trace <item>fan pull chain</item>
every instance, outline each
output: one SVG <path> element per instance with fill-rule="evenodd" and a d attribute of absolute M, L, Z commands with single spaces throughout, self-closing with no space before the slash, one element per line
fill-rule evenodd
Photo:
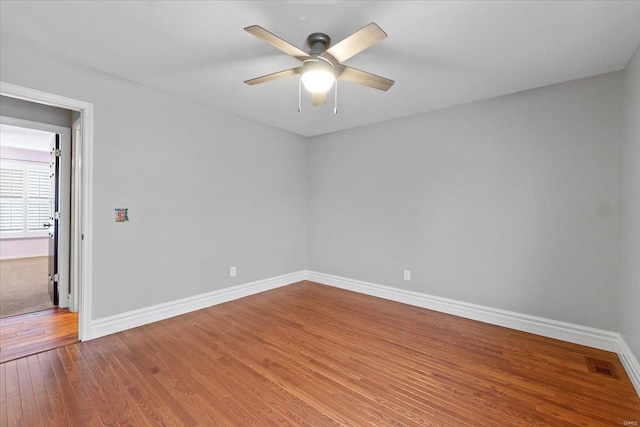
<path fill-rule="evenodd" d="M 335 86 L 334 89 L 335 93 L 334 98 L 334 114 L 337 114 L 337 110 L 338 92 L 338 81 L 336 78 L 334 85 Z"/>
<path fill-rule="evenodd" d="M 298 113 L 301 113 L 301 88 L 302 84 L 301 75 L 299 79 L 298 103 Z"/>

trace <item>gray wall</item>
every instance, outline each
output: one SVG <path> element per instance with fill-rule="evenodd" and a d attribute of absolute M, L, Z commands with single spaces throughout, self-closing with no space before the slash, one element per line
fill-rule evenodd
<path fill-rule="evenodd" d="M 548 318 L 617 331 L 619 302 L 620 203 L 622 122 L 622 72 L 618 72 L 514 94 L 310 139 L 308 269 L 317 271 Z M 411 270 L 411 281 L 403 281 L 403 269 Z"/>
<path fill-rule="evenodd" d="M 93 317 L 98 318 L 248 282 L 302 270 L 306 267 L 307 143 L 302 137 L 118 78 L 3 42 L 0 52 L 0 72 L 3 81 L 94 103 L 93 270 Z M 114 223 L 114 208 L 129 207 L 130 223 Z M 231 264 L 238 267 L 238 276 L 232 279 L 228 276 Z"/>
<path fill-rule="evenodd" d="M 623 163 L 623 198 L 622 267 L 620 299 L 621 303 L 620 320 L 621 325 L 620 330 L 623 337 L 638 359 L 640 356 L 640 46 L 632 58 L 625 71 L 624 78 L 624 140 Z"/>
<path fill-rule="evenodd" d="M 64 109 L 30 102 L 10 97 L 0 96 L 0 115 L 5 116 L 55 125 L 70 128 L 72 125 L 72 111 Z"/>

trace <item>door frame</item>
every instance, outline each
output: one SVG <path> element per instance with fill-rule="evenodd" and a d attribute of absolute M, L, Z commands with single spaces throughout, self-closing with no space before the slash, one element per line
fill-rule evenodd
<path fill-rule="evenodd" d="M 71 208 L 71 175 L 72 171 L 71 166 L 71 132 L 71 128 L 23 119 L 6 116 L 0 116 L 0 123 L 13 126 L 44 131 L 60 135 L 60 149 L 62 153 L 60 160 L 59 176 L 57 178 L 60 184 L 59 187 L 58 199 L 60 204 L 60 214 L 63 219 L 68 218 L 73 219 Z M 70 273 L 69 269 L 70 261 L 70 236 L 71 222 L 65 220 L 59 221 L 58 228 L 57 244 L 59 257 L 58 264 L 59 286 L 65 286 L 68 290 L 70 283 Z M 58 306 L 61 308 L 68 308 L 69 297 L 62 297 L 68 293 L 60 293 L 61 297 Z"/>
<path fill-rule="evenodd" d="M 71 265 L 78 268 L 80 275 L 76 276 L 80 281 L 75 285 L 79 295 L 78 309 L 79 313 L 79 337 L 81 341 L 90 340 L 92 336 L 91 322 L 92 318 L 92 255 L 93 249 L 92 238 L 93 234 L 92 219 L 93 161 L 93 104 L 84 101 L 12 84 L 0 80 L 0 95 L 36 103 L 58 107 L 79 112 L 80 116 L 82 137 L 80 142 L 81 148 L 73 152 L 73 166 L 71 180 L 79 185 L 75 186 L 72 197 L 77 203 L 78 216 L 73 212 L 71 220 L 71 229 L 79 229 L 79 233 L 73 233 L 70 242 Z"/>
<path fill-rule="evenodd" d="M 76 312 L 79 310 L 79 296 L 80 276 L 82 271 L 79 260 L 81 254 L 79 247 L 75 247 L 71 244 L 70 249 L 71 297 L 69 303 L 69 307 L 71 311 Z M 82 117 L 79 118 L 73 122 L 71 130 L 71 147 L 72 153 L 75 153 L 71 166 L 72 170 L 80 166 L 75 158 L 82 158 Z M 81 205 L 79 202 L 79 191 L 82 187 L 81 183 L 80 174 L 72 174 L 71 179 L 71 217 L 81 218 Z M 82 231 L 80 225 L 80 221 L 71 222 L 70 241 L 80 241 L 82 236 Z M 80 132 L 80 136 L 76 135 Z"/>

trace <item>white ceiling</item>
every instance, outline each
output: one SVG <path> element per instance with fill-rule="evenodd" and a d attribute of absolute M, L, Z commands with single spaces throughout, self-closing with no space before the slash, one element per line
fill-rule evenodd
<path fill-rule="evenodd" d="M 55 135 L 54 133 L 38 130 L 8 125 L 4 124 L 0 124 L 0 146 L 29 150 L 49 152 L 51 143 Z"/>
<path fill-rule="evenodd" d="M 640 1 L 503 1 L 436 2 L 396 1 L 292 1 L 286 2 L 250 1 L 103 1 L 99 2 L 53 1 L 1 1 L 0 38 L 8 41 L 176 94 L 306 136 L 317 135 L 565 81 L 623 69 L 640 42 Z M 387 93 L 346 82 L 339 83 L 338 115 L 332 113 L 333 96 L 325 107 L 311 107 L 310 97 L 304 94 L 302 114 L 297 112 L 298 82 L 296 76 L 252 87 L 242 84 L 244 80 L 299 65 L 297 61 L 242 30 L 246 26 L 257 24 L 306 51 L 305 38 L 312 32 L 326 32 L 336 43 L 370 22 L 376 22 L 390 37 L 344 63 L 397 81 Z"/>

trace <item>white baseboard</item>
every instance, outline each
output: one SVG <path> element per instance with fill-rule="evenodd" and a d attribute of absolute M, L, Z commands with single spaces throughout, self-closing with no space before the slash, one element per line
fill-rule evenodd
<path fill-rule="evenodd" d="M 48 257 L 48 253 L 44 253 L 46 254 L 27 255 L 15 256 L 0 256 L 0 261 L 5 260 L 21 259 L 26 258 Z"/>
<path fill-rule="evenodd" d="M 322 273 L 307 271 L 306 278 L 311 281 L 411 305 L 513 329 L 613 352 L 619 352 L 619 334 L 614 332 L 533 316 L 494 308 L 425 294 Z"/>
<path fill-rule="evenodd" d="M 640 364 L 622 336 L 620 334 L 618 342 L 619 346 L 617 352 L 619 357 L 627 373 L 639 396 L 640 396 Z"/>
<path fill-rule="evenodd" d="M 83 340 L 93 339 L 143 325 L 219 304 L 259 293 L 305 280 L 305 272 L 301 271 L 271 278 L 256 281 L 169 302 L 94 320 L 91 323 L 91 332 L 89 337 L 83 337 Z"/>
<path fill-rule="evenodd" d="M 377 297 L 505 327 L 617 353 L 638 394 L 640 395 L 640 364 L 620 334 L 613 332 L 494 308 L 425 294 L 347 278 L 311 271 L 302 271 L 248 283 L 111 316 L 91 321 L 91 335 L 83 340 L 96 338 L 237 299 L 291 284 L 304 280 L 308 280 L 319 283 Z"/>

